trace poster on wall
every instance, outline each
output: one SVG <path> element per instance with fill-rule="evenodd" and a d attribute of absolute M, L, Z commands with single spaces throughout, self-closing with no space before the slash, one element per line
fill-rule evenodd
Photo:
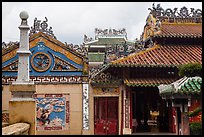
<path fill-rule="evenodd" d="M 70 119 L 69 102 L 70 104 L 69 94 L 36 94 L 35 93 L 34 98 L 36 101 L 36 130 L 64 130 L 69 128 L 69 117 Z"/>

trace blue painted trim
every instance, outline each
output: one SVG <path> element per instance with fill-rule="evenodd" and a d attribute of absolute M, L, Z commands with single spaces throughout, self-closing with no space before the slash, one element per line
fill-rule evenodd
<path fill-rule="evenodd" d="M 50 67 L 47 71 L 43 72 L 37 72 L 32 68 L 31 63 L 30 65 L 29 63 L 30 69 L 30 76 L 71 76 L 75 75 L 76 76 L 80 76 L 82 75 L 82 71 L 52 71 L 52 69 L 54 66 L 54 58 L 52 54 L 56 55 L 66 61 L 80 69 L 84 68 L 83 67 L 83 66 L 76 63 L 69 59 L 64 55 L 49 48 L 50 47 L 45 46 L 43 42 L 39 42 L 36 46 L 30 49 L 31 53 L 33 53 L 29 56 L 30 64 L 32 56 L 38 52 L 44 52 L 51 56 L 52 62 L 52 63 Z M 2 71 L 2 76 L 17 76 L 17 72 L 13 71 Z M 2 67 L 3 67 L 13 62 L 18 59 L 18 55 L 16 55 L 16 56 L 9 60 L 3 63 L 2 62 Z"/>
<path fill-rule="evenodd" d="M 30 49 L 30 51 L 31 51 L 33 55 L 38 52 L 44 52 L 50 55 L 53 59 L 52 58 L 52 63 L 51 67 L 53 67 L 54 63 L 54 58 L 51 54 L 57 55 L 57 56 L 70 63 L 71 64 L 72 64 L 78 68 L 81 69 L 83 68 L 83 66 L 74 62 L 68 58 L 64 55 L 58 52 L 56 52 L 48 47 L 43 44 L 45 43 L 39 42 L 38 45 Z M 39 44 L 41 46 L 39 49 Z M 43 49 L 42 47 L 43 45 Z"/>
<path fill-rule="evenodd" d="M 13 62 L 18 59 L 18 55 L 17 55 L 12 58 L 2 63 L 2 68 Z"/>

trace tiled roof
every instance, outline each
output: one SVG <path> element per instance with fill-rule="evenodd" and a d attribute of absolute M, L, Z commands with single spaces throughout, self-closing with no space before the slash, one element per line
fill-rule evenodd
<path fill-rule="evenodd" d="M 88 45 L 105 45 L 120 44 L 126 43 L 129 44 L 134 44 L 134 42 L 127 40 L 123 38 L 99 38 L 96 40 L 91 41 L 85 44 Z"/>
<path fill-rule="evenodd" d="M 88 53 L 88 58 L 89 62 L 103 62 L 105 57 L 105 53 Z"/>
<path fill-rule="evenodd" d="M 169 78 L 137 78 L 137 79 L 135 78 L 133 79 L 126 79 L 124 80 L 124 84 L 128 86 L 133 86 L 133 87 L 137 86 L 135 87 L 139 86 L 144 87 L 150 87 L 148 86 L 152 87 L 156 87 L 160 85 L 161 84 L 169 84 L 175 81 L 177 79 Z"/>
<path fill-rule="evenodd" d="M 119 59 L 112 62 L 111 61 L 111 66 L 156 66 L 164 66 L 162 67 L 169 66 L 175 66 L 190 63 L 196 63 L 194 62 L 202 63 L 202 55 L 201 57 L 202 51 L 202 47 L 199 45 L 156 45 L 151 48 L 149 48 L 143 51 L 136 53 L 134 53 L 126 57 L 122 58 Z"/>
<path fill-rule="evenodd" d="M 162 23 L 161 26 L 161 31 L 156 35 L 154 36 L 159 37 L 179 37 L 184 38 L 188 37 L 195 38 L 201 38 L 202 36 L 202 24 L 200 23 Z"/>
<path fill-rule="evenodd" d="M 202 79 L 201 77 L 196 76 L 194 77 L 184 77 L 168 85 L 161 85 L 159 86 L 160 94 L 160 95 L 164 96 L 179 95 L 199 95 L 201 93 L 201 89 Z"/>
<path fill-rule="evenodd" d="M 95 40 L 95 42 L 90 42 L 86 45 L 100 45 L 115 44 L 120 44 L 125 43 L 126 40 L 123 38 L 97 38 L 99 39 Z"/>

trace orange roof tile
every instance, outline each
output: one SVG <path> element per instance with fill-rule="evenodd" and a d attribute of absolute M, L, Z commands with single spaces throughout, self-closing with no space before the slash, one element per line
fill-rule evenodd
<path fill-rule="evenodd" d="M 160 33 L 154 36 L 159 37 L 184 37 L 201 38 L 202 36 L 202 24 L 200 23 L 162 23 L 161 25 L 161 29 Z"/>
<path fill-rule="evenodd" d="M 192 63 L 199 62 L 197 63 L 202 63 L 202 55 L 201 57 L 202 51 L 202 47 L 199 45 L 155 45 L 154 47 L 146 49 L 146 50 L 139 52 L 131 54 L 128 56 L 111 62 L 111 65 L 114 66 L 175 66 L 183 64 Z"/>
<path fill-rule="evenodd" d="M 161 84 L 169 84 L 177 80 L 174 78 L 138 78 L 136 79 L 126 79 L 124 80 L 124 84 L 126 84 L 128 86 L 134 86 L 132 87 L 137 86 L 143 86 L 147 87 L 148 86 L 155 87 Z"/>

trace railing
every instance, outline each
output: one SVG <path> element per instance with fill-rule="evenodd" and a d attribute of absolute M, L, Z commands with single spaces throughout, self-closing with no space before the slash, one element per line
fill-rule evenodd
<path fill-rule="evenodd" d="M 28 135 L 29 130 L 30 128 L 30 124 L 26 123 L 16 123 L 11 125 L 10 125 L 2 128 L 2 135 Z"/>

